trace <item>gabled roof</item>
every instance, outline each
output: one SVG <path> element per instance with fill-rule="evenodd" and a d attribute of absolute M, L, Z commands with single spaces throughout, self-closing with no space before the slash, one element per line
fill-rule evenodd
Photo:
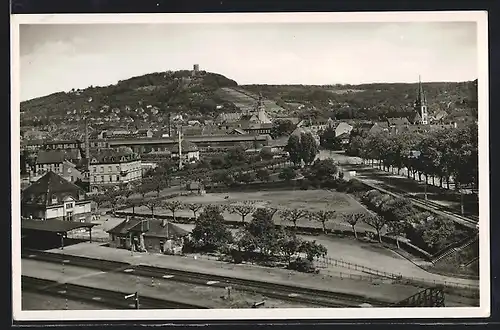
<path fill-rule="evenodd" d="M 148 237 L 171 238 L 176 238 L 186 236 L 190 233 L 189 232 L 175 225 L 170 222 L 157 219 L 138 219 L 136 218 L 134 219 L 125 220 L 115 227 L 106 232 L 110 234 L 119 235 L 126 235 L 131 232 L 135 232 L 144 233 L 144 236 Z"/>
<path fill-rule="evenodd" d="M 85 196 L 85 191 L 78 186 L 66 180 L 62 177 L 51 171 L 50 171 L 43 176 L 27 188 L 22 193 L 22 204 L 51 205 L 53 197 L 57 198 L 57 202 L 61 202 L 65 197 L 69 196 L 76 200 L 82 200 Z"/>

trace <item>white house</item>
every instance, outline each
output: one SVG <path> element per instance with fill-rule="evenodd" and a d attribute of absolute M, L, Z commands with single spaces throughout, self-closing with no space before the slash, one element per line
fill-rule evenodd
<path fill-rule="evenodd" d="M 22 192 L 21 203 L 21 214 L 23 217 L 37 219 L 50 219 L 70 221 L 87 222 L 91 222 L 91 201 L 87 199 L 84 190 L 53 172 L 50 171 L 28 187 Z"/>

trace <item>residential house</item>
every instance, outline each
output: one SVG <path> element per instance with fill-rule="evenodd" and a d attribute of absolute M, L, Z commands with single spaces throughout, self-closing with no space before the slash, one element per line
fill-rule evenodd
<path fill-rule="evenodd" d="M 65 179 L 52 171 L 49 172 L 21 192 L 21 215 L 26 218 L 41 219 L 50 219 L 87 222 L 91 222 L 91 201 L 87 199 L 83 189 Z"/>
<path fill-rule="evenodd" d="M 291 136 L 294 135 L 299 137 L 300 138 L 303 133 L 307 134 L 308 133 L 312 134 L 312 135 L 319 146 L 320 142 L 320 138 L 317 132 L 314 131 L 306 127 L 297 127 L 291 134 Z"/>
<path fill-rule="evenodd" d="M 42 175 L 48 172 L 48 171 L 52 171 L 66 178 L 71 176 L 71 168 L 76 164 L 82 159 L 79 149 L 64 151 L 66 150 L 42 150 L 38 151 L 35 163 L 35 171 L 34 175 Z M 72 182 L 76 181 L 76 177 L 73 179 L 68 179 Z"/>
<path fill-rule="evenodd" d="M 142 169 L 140 156 L 127 147 L 121 147 L 117 149 L 103 149 L 91 151 L 89 170 L 90 191 L 94 192 L 98 192 L 101 188 L 119 185 L 120 184 L 127 184 L 142 180 Z"/>
<path fill-rule="evenodd" d="M 189 235 L 189 232 L 163 219 L 148 219 L 128 218 L 107 232 L 110 238 L 110 247 L 129 249 L 135 251 L 158 253 L 174 253 L 182 249 L 183 239 Z"/>
<path fill-rule="evenodd" d="M 345 122 L 340 122 L 335 128 L 335 136 L 338 137 L 344 134 L 350 134 L 353 128 L 353 126 Z"/>

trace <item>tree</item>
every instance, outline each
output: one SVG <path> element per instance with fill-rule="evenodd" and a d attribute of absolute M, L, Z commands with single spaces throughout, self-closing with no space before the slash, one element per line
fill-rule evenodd
<path fill-rule="evenodd" d="M 342 145 L 340 139 L 337 138 L 336 135 L 335 129 L 331 128 L 333 127 L 329 127 L 327 128 L 321 132 L 320 137 L 320 145 L 324 148 L 328 150 L 340 150 L 342 149 Z"/>
<path fill-rule="evenodd" d="M 299 251 L 306 254 L 306 258 L 311 262 L 315 259 L 314 258 L 326 256 L 327 252 L 327 251 L 326 247 L 321 244 L 320 244 L 315 241 L 310 241 L 306 240 L 301 243 L 301 244 L 299 248 Z"/>
<path fill-rule="evenodd" d="M 172 213 L 173 221 L 175 221 L 175 213 L 179 210 L 183 208 L 183 204 L 179 201 L 175 200 L 171 201 L 169 201 L 162 204 L 163 208 L 164 208 L 171 211 Z"/>
<path fill-rule="evenodd" d="M 312 181 L 319 180 L 324 182 L 330 179 L 337 179 L 339 171 L 339 168 L 331 158 L 320 160 L 316 160 L 310 168 L 307 174 L 308 179 Z"/>
<path fill-rule="evenodd" d="M 214 251 L 221 250 L 233 241 L 232 233 L 228 229 L 222 216 L 220 208 L 214 205 L 207 205 L 204 210 L 195 221 L 195 226 L 192 231 L 192 237 L 197 247 L 209 251 Z"/>
<path fill-rule="evenodd" d="M 271 135 L 273 139 L 275 139 L 283 136 L 287 136 L 291 134 L 294 130 L 297 127 L 289 120 L 281 120 L 277 119 L 279 120 L 274 121 L 272 126 L 270 135 Z"/>
<path fill-rule="evenodd" d="M 160 197 L 160 194 L 162 190 L 166 187 L 166 184 L 165 179 L 161 178 L 159 178 L 153 181 L 153 187 L 156 192 L 157 192 L 157 196 Z"/>
<path fill-rule="evenodd" d="M 246 153 L 244 148 L 240 147 L 236 147 L 231 149 L 230 149 L 226 155 L 225 160 L 227 164 L 231 167 L 236 166 L 247 163 L 248 159 L 248 157 Z"/>
<path fill-rule="evenodd" d="M 253 172 L 247 171 L 243 172 L 240 172 L 235 175 L 235 180 L 239 182 L 245 183 L 249 183 L 255 180 L 255 176 L 254 176 Z"/>
<path fill-rule="evenodd" d="M 92 201 L 95 203 L 96 207 L 96 214 L 99 214 L 99 210 L 101 207 L 103 205 L 109 201 L 109 196 L 108 196 L 104 194 L 100 194 L 92 197 Z"/>
<path fill-rule="evenodd" d="M 264 182 L 268 182 L 270 179 L 270 173 L 268 169 L 264 168 L 260 168 L 259 170 L 258 168 L 256 175 L 258 179 Z"/>
<path fill-rule="evenodd" d="M 384 218 L 376 215 L 374 216 L 368 216 L 362 219 L 366 224 L 370 226 L 376 230 L 379 242 L 382 243 L 381 233 L 381 229 L 386 225 L 386 222 Z"/>
<path fill-rule="evenodd" d="M 304 162 L 307 165 L 311 164 L 315 159 L 319 151 L 318 146 L 316 141 L 311 133 L 302 133 L 300 139 L 300 157 Z"/>
<path fill-rule="evenodd" d="M 229 206 L 228 211 L 231 213 L 236 214 L 240 216 L 242 220 L 242 223 L 245 223 L 245 218 L 256 210 L 254 203 L 249 201 L 244 201 L 243 203 Z"/>
<path fill-rule="evenodd" d="M 161 206 L 161 202 L 158 200 L 152 199 L 148 201 L 144 204 L 151 212 L 151 217 L 153 220 L 154 216 L 154 211 L 156 208 Z"/>
<path fill-rule="evenodd" d="M 256 248 L 260 250 L 263 256 L 268 257 L 279 252 L 279 233 L 273 220 L 273 211 L 263 208 L 259 208 L 252 214 L 252 218 L 245 228 L 245 233 L 243 236 L 243 240 L 242 245 L 246 245 L 248 250 L 252 245 Z"/>
<path fill-rule="evenodd" d="M 309 215 L 311 220 L 319 221 L 322 225 L 323 232 L 326 233 L 326 222 L 330 221 L 335 215 L 337 211 L 330 210 L 332 211 L 325 210 L 321 210 L 319 211 L 310 213 Z"/>
<path fill-rule="evenodd" d="M 151 191 L 151 187 L 148 183 L 144 183 L 139 186 L 138 186 L 137 190 L 140 195 L 141 193 L 142 198 L 144 199 L 146 195 L 147 194 Z"/>
<path fill-rule="evenodd" d="M 269 147 L 264 147 L 260 150 L 259 155 L 262 160 L 269 160 L 273 159 L 274 155 L 272 151 Z"/>
<path fill-rule="evenodd" d="M 194 203 L 190 203 L 186 205 L 187 208 L 193 212 L 194 218 L 195 220 L 197 217 L 197 213 L 201 208 L 202 210 L 203 205 L 202 204 Z"/>
<path fill-rule="evenodd" d="M 434 251 L 438 251 L 447 245 L 451 243 L 451 239 L 457 236 L 457 228 L 452 220 L 439 216 L 433 216 L 426 219 L 417 229 L 421 234 L 422 238 L 429 248 L 430 248 Z"/>
<path fill-rule="evenodd" d="M 282 169 L 278 176 L 281 179 L 288 182 L 296 178 L 297 174 L 295 170 L 291 167 L 286 167 Z"/>
<path fill-rule="evenodd" d="M 288 230 L 283 230 L 280 236 L 279 243 L 279 247 L 282 254 L 285 258 L 288 264 L 290 265 L 291 257 L 298 252 L 301 246 L 303 241 L 293 232 L 287 231 Z"/>
<path fill-rule="evenodd" d="M 297 227 L 297 221 L 307 215 L 307 212 L 303 210 L 297 209 L 285 209 L 280 212 L 281 218 L 292 223 L 295 231 Z"/>
<path fill-rule="evenodd" d="M 302 159 L 301 154 L 301 146 L 300 137 L 295 135 L 291 135 L 288 140 L 287 144 L 284 149 L 285 151 L 289 153 L 291 162 L 295 164 L 299 164 L 300 163 Z"/>
<path fill-rule="evenodd" d="M 358 239 L 357 232 L 355 228 L 356 225 L 360 220 L 364 222 L 364 218 L 366 217 L 366 214 L 362 213 L 353 213 L 345 215 L 344 214 L 345 221 L 352 227 L 355 238 L 356 239 Z"/>
<path fill-rule="evenodd" d="M 388 223 L 389 230 L 390 230 L 396 239 L 397 248 L 399 249 L 400 247 L 400 236 L 404 234 L 405 230 L 408 225 L 408 223 L 401 221 L 393 221 Z"/>

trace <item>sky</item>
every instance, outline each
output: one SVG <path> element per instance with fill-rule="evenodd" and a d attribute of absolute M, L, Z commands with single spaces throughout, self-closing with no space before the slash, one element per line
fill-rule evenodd
<path fill-rule="evenodd" d="M 467 81 L 476 79 L 478 74 L 477 33 L 475 22 L 419 22 L 397 23 L 264 23 L 220 24 L 211 23 L 123 24 L 25 24 L 20 26 L 20 92 L 22 101 L 62 91 L 93 86 L 106 86 L 128 78 L 154 72 L 172 70 L 191 69 L 196 62 L 202 70 L 223 74 L 241 84 L 296 84 L 313 85 L 336 84 L 356 84 L 378 82 L 416 82 L 420 74 L 423 81 Z"/>

